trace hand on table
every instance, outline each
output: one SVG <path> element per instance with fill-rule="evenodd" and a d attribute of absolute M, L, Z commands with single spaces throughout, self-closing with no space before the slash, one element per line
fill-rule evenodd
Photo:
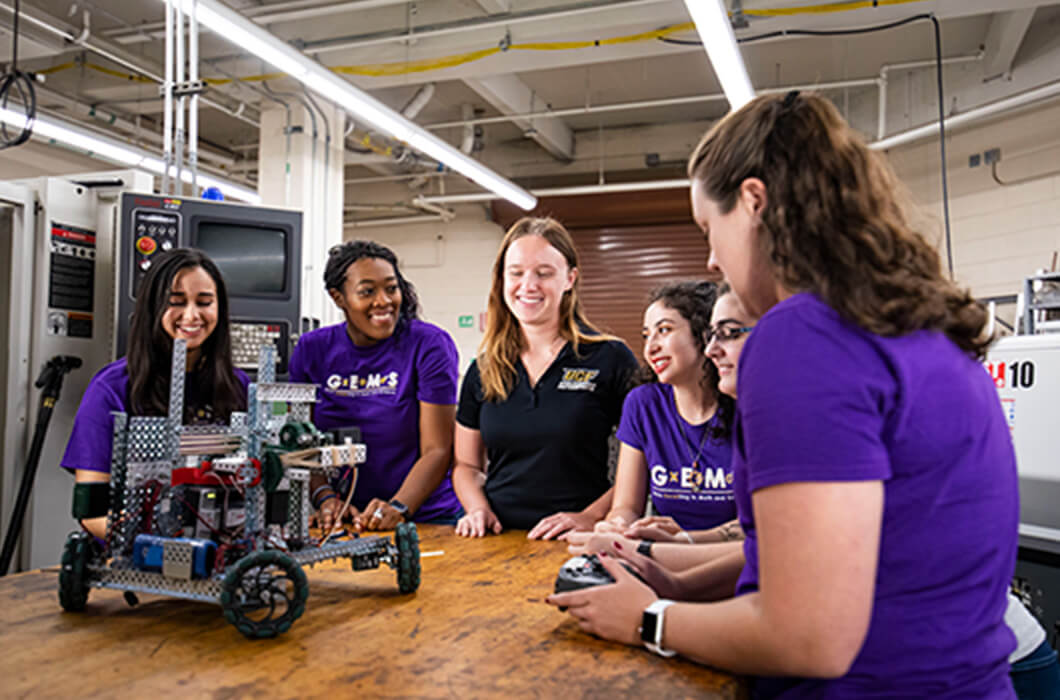
<path fill-rule="evenodd" d="M 557 539 L 567 539 L 563 535 L 572 531 L 591 531 L 596 521 L 592 516 L 579 512 L 559 512 L 541 519 L 527 534 L 527 539 L 540 539 L 544 540 Z"/>
<path fill-rule="evenodd" d="M 607 533 L 624 534 L 630 525 L 622 519 L 616 519 L 614 520 L 603 520 L 596 522 L 593 528 L 594 532 L 603 534 Z"/>
<path fill-rule="evenodd" d="M 459 519 L 455 527 L 455 531 L 457 535 L 468 537 L 482 537 L 490 533 L 499 534 L 504 530 L 497 516 L 489 508 L 480 508 L 467 513 Z"/>
<path fill-rule="evenodd" d="M 685 597 L 683 583 L 675 574 L 652 559 L 635 552 L 639 542 L 616 533 L 572 533 L 568 538 L 568 551 L 575 555 L 600 554 L 619 559 L 631 566 L 660 597 L 672 599 L 681 599 Z"/>
<path fill-rule="evenodd" d="M 592 554 L 600 552 L 613 552 L 615 542 L 621 543 L 621 547 L 624 551 L 628 547 L 629 551 L 635 551 L 638 542 L 615 532 L 600 533 L 596 532 L 572 532 L 567 535 L 565 539 L 569 543 L 568 550 L 571 554 L 578 555 Z"/>
<path fill-rule="evenodd" d="M 643 539 L 660 542 L 690 543 L 690 539 L 686 532 L 669 516 L 651 516 L 638 519 L 623 530 L 623 534 L 633 539 Z"/>
<path fill-rule="evenodd" d="M 617 561 L 605 552 L 601 552 L 599 558 L 602 565 L 615 579 L 615 583 L 549 595 L 545 603 L 559 607 L 566 607 L 569 613 L 576 618 L 582 630 L 599 637 L 632 645 L 640 645 L 639 628 L 643 611 L 657 597 L 650 588 L 638 580 Z"/>
<path fill-rule="evenodd" d="M 373 498 L 360 513 L 353 520 L 356 531 L 373 530 L 394 530 L 399 523 L 404 522 L 403 514 L 384 500 L 377 498 Z"/>
<path fill-rule="evenodd" d="M 334 498 L 328 498 L 310 517 L 310 526 L 318 526 L 323 530 L 325 534 L 330 533 L 335 526 L 339 523 L 339 515 L 345 501 Z M 358 516 L 358 510 L 351 504 L 342 515 L 342 521 L 351 521 Z"/>

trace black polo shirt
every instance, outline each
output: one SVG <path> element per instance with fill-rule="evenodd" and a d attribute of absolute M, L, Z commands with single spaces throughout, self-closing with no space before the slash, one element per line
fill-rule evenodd
<path fill-rule="evenodd" d="M 467 428 L 479 430 L 486 447 L 488 463 L 485 491 L 490 506 L 506 529 L 530 529 L 542 518 L 559 511 L 580 511 L 608 489 L 608 438 L 620 417 L 622 405 L 637 363 L 633 353 L 620 341 L 582 343 L 576 356 L 569 341 L 533 388 L 521 360 L 516 362 L 517 381 L 503 402 L 484 402 L 477 363 L 471 365 L 463 381 L 456 421 Z"/>

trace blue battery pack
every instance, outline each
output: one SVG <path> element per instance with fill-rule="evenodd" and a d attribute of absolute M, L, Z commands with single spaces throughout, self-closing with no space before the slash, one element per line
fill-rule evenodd
<path fill-rule="evenodd" d="M 192 560 L 191 572 L 193 578 L 207 578 L 212 570 L 216 551 L 216 544 L 210 540 L 186 538 L 172 538 L 140 533 L 134 540 L 133 553 L 134 566 L 139 570 L 161 572 L 163 567 L 164 547 L 165 542 L 178 542 L 192 545 Z"/>

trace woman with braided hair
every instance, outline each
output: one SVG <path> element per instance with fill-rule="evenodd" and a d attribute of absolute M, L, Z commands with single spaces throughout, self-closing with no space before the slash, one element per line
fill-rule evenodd
<path fill-rule="evenodd" d="M 404 520 L 454 523 L 460 510 L 448 474 L 451 465 L 458 370 L 456 345 L 445 330 L 419 319 L 419 303 L 414 287 L 402 276 L 395 253 L 385 246 L 370 241 L 351 241 L 331 248 L 323 277 L 329 295 L 345 317 L 343 322 L 302 335 L 290 359 L 291 381 L 320 384 L 320 398 L 314 409 L 313 422 L 323 430 L 357 426 L 367 447 L 367 462 L 359 466 L 355 489 L 347 478 L 328 484 L 321 478 L 313 479 L 311 496 L 320 526 L 330 532 L 339 519 L 351 518 L 356 529 L 378 530 L 391 529 Z"/>

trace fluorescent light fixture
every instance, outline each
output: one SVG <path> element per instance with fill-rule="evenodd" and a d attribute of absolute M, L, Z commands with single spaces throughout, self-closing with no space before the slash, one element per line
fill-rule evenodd
<path fill-rule="evenodd" d="M 291 76 L 322 97 L 340 106 L 355 118 L 431 157 L 525 210 L 532 209 L 536 204 L 536 197 L 412 122 L 261 27 L 216 0 L 161 0 L 165 3 L 178 2 L 185 13 L 197 12 L 198 22 L 218 35 Z"/>
<path fill-rule="evenodd" d="M 301 80 L 305 77 L 306 69 L 302 64 L 274 46 L 269 41 L 272 36 L 255 25 L 243 26 L 217 13 L 199 2 L 198 9 L 198 20 L 219 35 L 295 78 Z M 191 13 L 191 1 L 183 0 L 184 11 Z"/>
<path fill-rule="evenodd" d="M 147 152 L 97 134 L 72 124 L 67 124 L 38 114 L 32 130 L 32 135 L 35 139 L 53 141 L 62 145 L 84 151 L 91 157 L 145 170 L 159 175 L 164 173 L 164 162 Z M 261 197 L 255 191 L 204 173 L 198 173 L 198 183 L 205 187 L 215 186 L 228 197 L 255 204 L 261 204 Z M 22 113 L 0 108 L 0 121 L 8 124 L 17 129 L 23 128 L 26 123 L 26 116 Z M 191 171 L 185 169 L 182 173 L 182 181 L 191 183 Z M 175 167 L 171 167 L 170 173 L 175 177 Z"/>
<path fill-rule="evenodd" d="M 755 97 L 754 90 L 741 55 L 723 0 L 684 0 L 688 10 L 692 18 L 707 54 L 732 110 L 738 109 Z"/>

